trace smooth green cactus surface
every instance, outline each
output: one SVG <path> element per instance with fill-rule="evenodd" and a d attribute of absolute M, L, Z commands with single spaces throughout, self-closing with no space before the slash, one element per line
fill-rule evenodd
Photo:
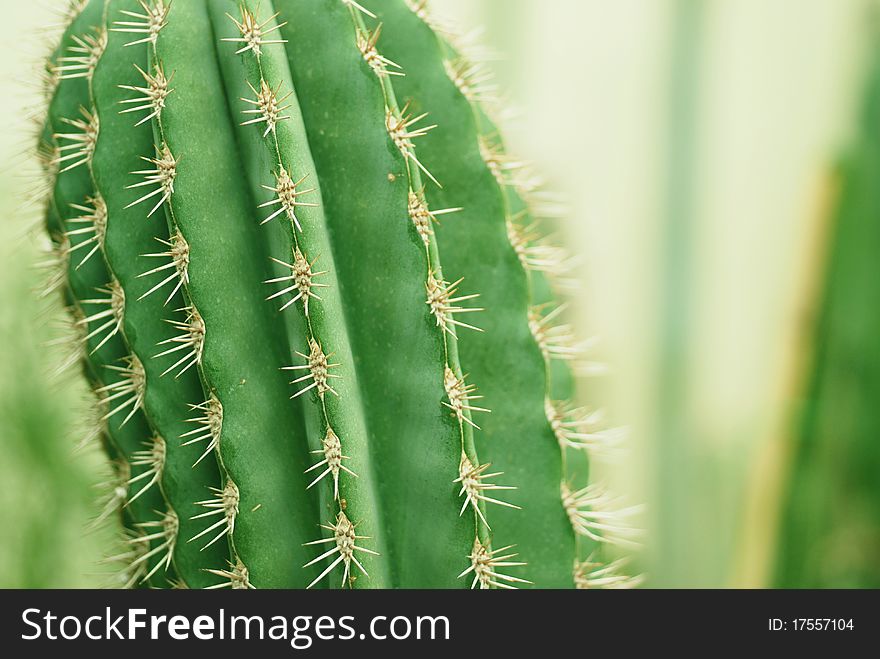
<path fill-rule="evenodd" d="M 544 211 L 531 181 L 505 153 L 481 70 L 429 16 L 424 2 L 391 0 L 92 0 L 72 3 L 66 31 L 47 68 L 48 113 L 40 145 L 52 191 L 45 222 L 63 275 L 55 280 L 79 332 L 80 362 L 96 393 L 100 436 L 115 466 L 118 481 L 104 516 L 120 512 L 125 530 L 123 585 L 161 587 L 555 588 L 635 585 L 601 547 L 635 541 L 615 500 L 590 479 L 589 456 L 613 447 L 619 432 L 601 428 L 597 413 L 573 404 L 579 350 L 559 297 L 567 258 L 534 230 Z"/>

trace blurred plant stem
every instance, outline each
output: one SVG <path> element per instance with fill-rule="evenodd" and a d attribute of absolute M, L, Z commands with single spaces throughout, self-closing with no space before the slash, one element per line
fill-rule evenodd
<path fill-rule="evenodd" d="M 693 241 L 696 217 L 694 189 L 698 171 L 697 124 L 702 44 L 704 29 L 704 3 L 700 0 L 676 0 L 672 16 L 671 74 L 668 89 L 669 116 L 666 177 L 667 193 L 663 216 L 664 230 L 663 259 L 658 314 L 659 322 L 658 377 L 656 381 L 656 440 L 652 446 L 656 468 L 656 500 L 663 504 L 652 530 L 653 562 L 649 570 L 651 585 L 658 587 L 707 585 L 712 580 L 699 560 L 701 553 L 687 550 L 700 544 L 691 541 L 694 522 L 699 513 L 693 493 L 703 471 L 695 456 L 692 433 L 688 420 L 688 360 L 692 319 L 691 281 L 694 276 Z"/>
<path fill-rule="evenodd" d="M 777 586 L 815 588 L 880 587 L 880 359 L 880 147 L 880 47 L 875 47 L 864 99 L 859 133 L 852 148 L 838 168 L 839 195 L 833 211 L 832 234 L 820 313 L 813 331 L 813 360 L 804 393 L 793 450 L 790 480 L 784 499 L 775 577 Z M 880 34 L 875 28 L 872 38 L 876 44 Z"/>

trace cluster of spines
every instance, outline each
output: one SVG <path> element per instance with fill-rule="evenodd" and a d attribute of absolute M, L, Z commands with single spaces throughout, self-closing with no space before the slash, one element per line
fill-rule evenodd
<path fill-rule="evenodd" d="M 589 343 L 578 341 L 573 326 L 560 320 L 566 313 L 566 304 L 533 303 L 528 320 L 531 332 L 544 358 L 547 375 L 545 410 L 548 422 L 559 443 L 563 458 L 561 493 L 562 503 L 577 537 L 597 542 L 631 546 L 638 532 L 626 522 L 638 507 L 619 508 L 617 500 L 596 484 L 573 491 L 568 484 L 565 455 L 568 450 L 586 450 L 592 457 L 605 455 L 618 449 L 622 434 L 621 430 L 598 427 L 601 415 L 595 411 L 590 413 L 568 401 L 555 401 L 550 374 L 554 362 L 560 361 L 577 372 L 596 371 L 590 368 L 577 368 Z M 505 151 L 500 136 L 493 134 L 478 136 L 478 146 L 483 159 L 502 191 L 510 191 L 528 204 L 526 210 L 519 212 L 507 211 L 507 227 L 508 239 L 528 277 L 530 291 L 534 289 L 534 279 L 540 276 L 550 281 L 557 293 L 570 289 L 573 281 L 567 276 L 575 263 L 564 249 L 552 244 L 540 231 L 534 216 L 554 217 L 557 209 L 550 204 L 542 203 L 541 182 L 530 170 L 528 163 L 512 158 Z M 444 63 L 447 75 L 463 96 L 474 106 L 476 113 L 497 114 L 492 107 L 497 100 L 497 89 L 481 56 L 470 56 L 463 47 L 453 48 L 451 42 L 455 37 L 449 29 L 437 30 L 427 8 L 427 0 L 406 0 L 410 9 L 435 31 L 444 33 L 441 39 L 447 56 Z M 639 579 L 621 576 L 618 572 L 623 563 L 597 564 L 592 558 L 588 561 L 576 562 L 572 577 L 577 587 L 621 587 L 638 585 Z M 474 551 L 485 559 L 493 554 Z M 421 225 L 431 228 L 422 218 Z M 479 574 L 475 564 L 474 573 Z"/>
<path fill-rule="evenodd" d="M 94 33 L 80 36 L 76 35 L 72 37 L 75 45 L 70 47 L 69 54 L 60 58 L 56 70 L 61 80 L 79 78 L 90 78 L 107 44 L 107 34 L 103 26 L 95 29 Z"/>
<path fill-rule="evenodd" d="M 51 196 L 60 167 L 61 152 L 53 136 L 47 133 L 47 109 L 52 102 L 64 74 L 61 67 L 72 64 L 68 59 L 62 62 L 62 58 L 75 57 L 80 54 L 73 51 L 63 52 L 59 46 L 63 36 L 85 7 L 87 0 L 68 0 L 51 9 L 50 15 L 54 18 L 42 26 L 41 32 L 48 49 L 35 63 L 36 74 L 28 81 L 36 93 L 34 102 L 25 107 L 21 117 L 32 139 L 31 144 L 37 144 L 35 158 L 38 168 L 24 173 L 30 186 L 23 195 L 22 212 L 34 209 L 45 210 L 48 205 L 47 201 Z M 52 260 L 57 262 L 64 238 L 59 235 L 51 235 L 51 245 L 47 249 Z M 64 282 L 55 280 L 53 289 L 40 289 L 41 298 L 59 289 Z M 66 73 L 69 80 L 71 71 L 68 67 Z M 52 275 L 59 269 L 51 268 Z"/>
<path fill-rule="evenodd" d="M 492 551 L 489 539 L 491 531 L 485 509 L 486 504 L 519 508 L 489 495 L 494 491 L 517 489 L 489 482 L 490 478 L 501 476 L 501 472 L 487 473 L 491 465 L 478 463 L 471 432 L 480 428 L 471 417 L 473 413 L 490 413 L 488 409 L 472 404 L 481 398 L 476 392 L 476 385 L 467 383 L 458 360 L 457 328 L 481 331 L 479 327 L 462 321 L 455 315 L 481 311 L 478 307 L 460 306 L 479 298 L 478 294 L 458 295 L 463 279 L 450 283 L 443 278 L 434 227 L 437 217 L 462 210 L 453 208 L 432 211 L 429 207 L 422 182 L 423 175 L 440 188 L 440 183 L 416 155 L 415 140 L 427 134 L 436 125 L 416 126 L 428 117 L 427 113 L 412 115 L 408 105 L 399 107 L 389 77 L 406 75 L 401 66 L 380 54 L 377 48 L 381 25 L 368 30 L 364 17 L 376 18 L 374 14 L 357 3 L 343 0 L 350 10 L 361 55 L 380 81 L 385 101 L 385 126 L 390 139 L 404 159 L 409 183 L 408 215 L 423 243 L 426 264 L 425 273 L 426 304 L 442 338 L 445 358 L 441 376 L 447 399 L 441 404 L 455 418 L 459 431 L 461 453 L 458 473 L 453 481 L 459 488 L 459 495 L 462 499 L 461 516 L 469 509 L 473 511 L 475 528 L 474 549 L 468 557 L 471 565 L 458 576 L 475 573 L 472 587 L 488 588 L 527 582 L 502 575 L 496 570 L 524 565 L 497 557 L 498 551 Z"/>
<path fill-rule="evenodd" d="M 591 410 L 585 407 L 577 407 L 569 401 L 554 401 L 548 397 L 545 401 L 545 414 L 561 449 L 587 450 L 592 457 L 600 456 L 611 457 L 619 454 L 623 449 L 621 445 L 626 436 L 626 429 L 609 427 L 605 424 L 603 411 L 599 409 Z"/>
<path fill-rule="evenodd" d="M 87 198 L 83 204 L 75 204 L 71 206 L 82 214 L 79 218 L 69 221 L 73 224 L 81 225 L 67 232 L 68 240 L 74 236 L 86 236 L 85 240 L 81 240 L 71 249 L 71 254 L 83 249 L 84 254 L 80 255 L 76 268 L 78 269 L 85 264 L 97 253 L 103 249 L 106 232 L 107 216 L 107 207 L 100 195 L 96 193 L 95 197 Z"/>
<path fill-rule="evenodd" d="M 224 488 L 211 488 L 212 497 L 195 503 L 207 509 L 205 512 L 195 515 L 192 519 L 218 518 L 208 526 L 187 541 L 192 542 L 204 537 L 208 539 L 202 548 L 206 549 L 224 538 L 233 535 L 236 519 L 239 512 L 240 493 L 238 487 L 231 478 L 227 478 Z"/>

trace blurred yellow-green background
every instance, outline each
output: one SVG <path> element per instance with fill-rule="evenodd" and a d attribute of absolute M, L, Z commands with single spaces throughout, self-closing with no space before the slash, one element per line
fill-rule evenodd
<path fill-rule="evenodd" d="M 612 420 L 630 426 L 630 446 L 624 458 L 603 468 L 602 476 L 631 500 L 645 502 L 646 548 L 637 558 L 653 587 L 880 587 L 880 22 L 874 0 L 432 0 L 432 10 L 467 30 L 482 25 L 481 41 L 500 55 L 490 63 L 517 114 L 508 135 L 518 154 L 534 161 L 570 209 L 560 235 L 582 256 L 582 326 L 600 338 L 597 353 L 611 369 L 602 384 Z M 53 382 L 48 375 L 62 355 L 45 345 L 57 331 L 58 314 L 36 298 L 40 280 L 35 209 L 22 208 L 30 186 L 27 112 L 35 95 L 35 61 L 53 5 L 1 0 L 7 34 L 18 35 L 0 66 L 0 469 L 0 587 L 99 586 L 107 535 L 85 533 L 103 460 L 93 451 L 72 452 L 82 428 L 83 390 L 75 377 Z"/>

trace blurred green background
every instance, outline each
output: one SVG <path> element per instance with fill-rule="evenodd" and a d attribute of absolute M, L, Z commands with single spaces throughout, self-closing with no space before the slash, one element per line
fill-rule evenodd
<path fill-rule="evenodd" d="M 602 384 L 612 420 L 631 427 L 630 451 L 600 474 L 618 491 L 646 504 L 647 543 L 637 559 L 654 587 L 880 587 L 880 258 L 880 34 L 875 0 L 432 0 L 433 11 L 467 29 L 483 25 L 480 41 L 501 55 L 490 62 L 518 115 L 508 135 L 519 155 L 531 159 L 568 201 L 570 218 L 560 232 L 582 257 L 582 326 L 601 338 L 597 354 L 612 367 Z M 33 184 L 28 113 L 35 100 L 37 58 L 45 49 L 43 34 L 61 0 L 39 4 L 0 0 L 8 33 L 20 36 L 0 67 L 0 429 L 0 587 L 89 586 L 105 583 L 99 562 L 109 546 L 108 531 L 85 533 L 104 463 L 97 449 L 73 450 L 83 433 L 86 395 L 75 373 L 53 381 L 49 375 L 64 351 L 47 346 L 61 321 L 59 311 L 37 297 L 41 281 L 37 209 L 24 206 Z"/>

